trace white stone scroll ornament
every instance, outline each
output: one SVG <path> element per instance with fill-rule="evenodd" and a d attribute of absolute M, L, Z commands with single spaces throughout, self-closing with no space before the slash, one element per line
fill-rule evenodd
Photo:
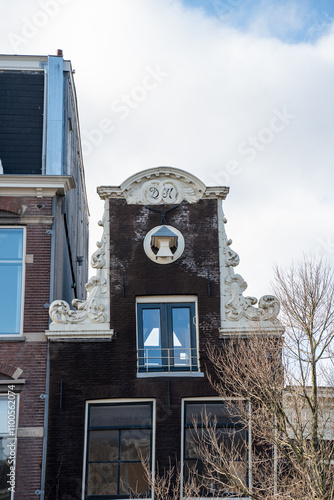
<path fill-rule="evenodd" d="M 243 294 L 247 288 L 247 284 L 241 275 L 235 273 L 233 268 L 238 265 L 240 260 L 238 254 L 231 249 L 232 240 L 228 240 L 226 234 L 224 225 L 228 222 L 224 216 L 223 221 L 223 249 L 225 273 L 225 288 L 226 292 L 225 311 L 225 315 L 226 319 L 235 322 L 245 318 L 251 321 L 265 321 L 276 320 L 280 310 L 280 304 L 276 297 L 267 294 L 259 299 L 258 307 L 254 307 L 258 301 L 255 297 L 244 297 Z"/>
<path fill-rule="evenodd" d="M 200 198 L 194 189 L 182 181 L 171 180 L 150 180 L 131 189 L 127 195 L 127 202 L 130 204 L 177 204 L 185 200 L 190 203 L 196 203 Z"/>
<path fill-rule="evenodd" d="M 75 310 L 71 310 L 69 304 L 62 300 L 54 300 L 50 306 L 49 311 L 52 322 L 50 326 L 50 330 L 58 330 L 60 325 L 74 325 L 79 325 L 83 330 L 87 329 L 92 329 L 92 324 L 104 324 L 108 322 L 108 309 L 109 305 L 108 290 L 107 250 L 108 226 L 108 221 L 105 213 L 102 221 L 98 224 L 104 228 L 101 241 L 97 243 L 97 249 L 91 258 L 91 266 L 97 270 L 96 276 L 91 277 L 85 286 L 88 293 L 88 298 L 84 301 L 77 299 L 73 299 L 72 304 Z"/>

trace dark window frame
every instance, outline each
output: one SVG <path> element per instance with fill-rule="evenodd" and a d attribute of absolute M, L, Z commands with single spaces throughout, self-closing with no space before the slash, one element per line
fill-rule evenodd
<path fill-rule="evenodd" d="M 182 439 L 182 489 L 183 489 L 184 480 L 186 475 L 186 462 L 199 462 L 199 471 L 203 466 L 201 460 L 195 457 L 188 457 L 186 454 L 187 446 L 186 448 L 187 429 L 194 429 L 194 423 L 187 422 L 187 407 L 191 405 L 199 405 L 203 407 L 206 405 L 221 406 L 227 403 L 226 401 L 219 399 L 209 400 L 211 399 L 198 399 L 200 400 L 192 399 L 185 399 L 183 402 L 183 417 L 182 426 L 183 424 Z M 250 431 L 244 429 L 242 424 L 226 419 L 226 422 L 215 422 L 216 429 L 223 433 L 224 429 L 234 429 L 238 433 L 243 433 L 244 440 L 249 446 Z M 243 498 L 248 499 L 248 497 L 241 497 L 237 494 L 233 494 L 232 492 L 220 493 L 218 498 L 215 492 L 211 494 L 204 490 L 200 492 L 200 499 L 219 498 L 224 498 L 228 499 L 239 498 Z M 245 454 L 246 475 L 245 480 L 247 484 L 249 484 L 250 478 L 250 461 L 247 450 Z M 198 429 L 205 429 L 205 424 L 200 421 L 196 423 Z M 228 401 L 229 405 L 234 401 Z M 245 404 L 250 404 L 246 401 L 244 401 Z M 218 415 L 217 411 L 213 416 Z"/>
<path fill-rule="evenodd" d="M 191 301 L 181 302 L 137 302 L 137 334 L 138 356 L 138 373 L 157 372 L 199 372 L 198 357 L 197 332 L 195 320 L 196 318 L 196 301 Z M 149 366 L 145 364 L 145 354 L 143 324 L 143 310 L 159 310 L 160 314 L 161 348 L 161 366 Z M 172 311 L 177 308 L 189 308 L 190 338 L 190 357 L 191 361 L 188 366 L 183 366 L 175 364 L 175 359 L 177 359 L 173 345 L 173 326 Z"/>
<path fill-rule="evenodd" d="M 141 460 L 121 460 L 121 432 L 134 429 L 150 430 L 149 466 L 152 471 L 153 462 L 152 458 L 154 450 L 153 447 L 154 434 L 153 436 L 154 426 L 154 404 L 153 400 L 145 401 L 131 401 L 103 403 L 89 403 L 88 405 L 87 436 L 86 464 L 85 469 L 85 500 L 120 499 L 131 498 L 130 496 L 126 497 L 125 493 L 120 493 L 120 473 L 121 465 L 127 463 L 142 463 Z M 146 405 L 150 407 L 150 423 L 134 425 L 115 425 L 97 426 L 91 425 L 91 409 L 98 407 L 110 407 L 131 406 L 134 408 L 140 405 Z M 114 463 L 118 465 L 117 494 L 115 495 L 88 495 L 89 477 L 89 465 L 92 463 Z M 89 460 L 90 444 L 90 435 L 91 431 L 100 431 L 98 430 L 104 431 L 108 430 L 115 431 L 119 431 L 118 444 L 118 456 L 117 460 Z M 149 486 L 148 493 L 139 497 L 140 498 L 152 498 L 152 492 Z"/>

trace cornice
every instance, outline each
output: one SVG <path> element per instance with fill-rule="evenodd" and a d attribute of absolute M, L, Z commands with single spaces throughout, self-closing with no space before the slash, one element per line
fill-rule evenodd
<path fill-rule="evenodd" d="M 0 195 L 5 196 L 34 196 L 38 198 L 54 196 L 55 194 L 64 195 L 76 186 L 72 176 L 40 175 L 14 175 L 2 174 L 0 177 Z"/>
<path fill-rule="evenodd" d="M 228 187 L 221 186 L 213 187 L 206 187 L 202 181 L 192 174 L 183 170 L 170 167 L 156 167 L 158 168 L 148 169 L 135 174 L 126 179 L 120 186 L 101 186 L 96 189 L 101 199 L 125 199 L 128 204 L 167 204 L 180 203 L 183 199 L 191 203 L 197 203 L 201 198 L 221 199 L 225 199 L 229 191 Z M 172 196 L 162 196 L 163 191 L 167 193 L 172 191 Z M 157 195 L 155 199 L 149 192 L 155 191 Z"/>

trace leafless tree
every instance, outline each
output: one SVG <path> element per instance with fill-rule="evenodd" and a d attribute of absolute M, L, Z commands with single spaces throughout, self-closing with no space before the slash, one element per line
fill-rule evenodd
<path fill-rule="evenodd" d="M 224 340 L 220 348 L 208 346 L 208 355 L 215 368 L 215 374 L 209 377 L 211 384 L 225 403 L 236 431 L 222 430 L 217 424 L 217 416 L 203 413 L 200 421 L 194 421 L 193 430 L 199 467 L 195 466 L 189 475 L 189 482 L 182 486 L 180 468 L 171 468 L 162 475 L 157 472 L 153 480 L 147 467 L 147 476 L 156 499 L 177 500 L 181 498 L 220 497 L 248 497 L 254 500 L 334 500 L 334 388 L 330 365 L 334 348 L 334 272 L 327 263 L 306 257 L 302 262 L 286 271 L 275 268 L 274 292 L 281 304 L 281 321 L 286 333 L 282 336 L 268 332 L 259 322 L 251 335 L 234 335 Z"/>
<path fill-rule="evenodd" d="M 246 428 L 250 425 L 252 437 L 251 443 L 245 440 L 251 459 L 250 468 L 253 481 L 246 481 L 236 474 L 234 456 L 238 456 L 238 450 L 231 445 L 227 447 L 216 438 L 215 426 L 208 423 L 208 435 L 205 440 L 198 440 L 199 455 L 205 464 L 205 476 L 223 482 L 224 486 L 254 499 L 334 499 L 334 424 L 334 386 L 320 387 L 324 382 L 324 370 L 330 361 L 334 334 L 334 286 L 333 271 L 327 263 L 306 257 L 299 265 L 293 266 L 286 272 L 276 267 L 274 291 L 281 304 L 281 320 L 285 329 L 284 337 L 277 337 L 266 334 L 259 324 L 256 332 L 246 338 L 238 337 L 226 341 L 223 349 L 208 347 L 209 356 L 215 367 L 216 376 L 210 380 L 220 396 L 234 404 L 230 398 L 251 402 L 251 414 L 246 404 L 238 404 L 240 423 Z"/>

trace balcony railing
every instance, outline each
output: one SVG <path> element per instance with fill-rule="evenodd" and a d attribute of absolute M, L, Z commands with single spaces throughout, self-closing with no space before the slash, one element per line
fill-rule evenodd
<path fill-rule="evenodd" d="M 150 347 L 137 350 L 137 364 L 139 372 L 148 372 L 155 371 L 168 372 L 177 371 L 198 372 L 198 352 L 197 348 L 193 348 L 175 347 L 171 348 Z"/>

